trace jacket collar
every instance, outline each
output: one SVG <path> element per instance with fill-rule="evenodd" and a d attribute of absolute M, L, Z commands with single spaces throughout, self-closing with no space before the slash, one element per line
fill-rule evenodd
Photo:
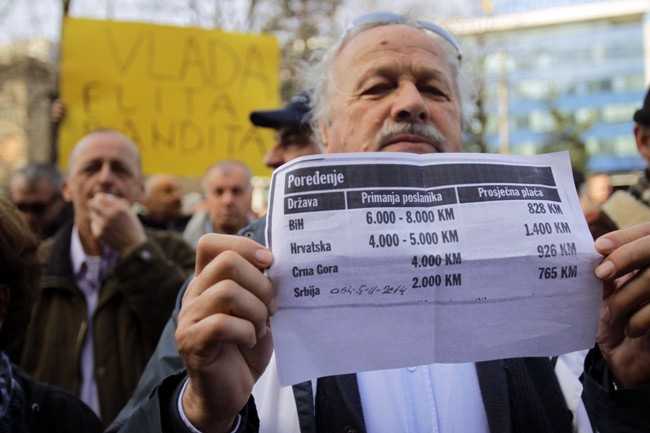
<path fill-rule="evenodd" d="M 60 228 L 54 236 L 44 243 L 43 248 L 46 259 L 46 275 L 73 278 L 73 272 L 72 263 L 70 257 L 70 240 L 72 235 L 73 221 L 71 218 Z"/>

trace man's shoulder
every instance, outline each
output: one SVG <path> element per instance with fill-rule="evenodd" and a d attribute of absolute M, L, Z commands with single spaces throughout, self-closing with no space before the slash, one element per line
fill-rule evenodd
<path fill-rule="evenodd" d="M 63 224 L 55 234 L 41 241 L 38 251 L 38 257 L 39 261 L 43 266 L 58 269 L 68 268 L 70 253 L 71 236 L 73 224 L 72 219 Z"/>
<path fill-rule="evenodd" d="M 646 221 L 650 220 L 650 208 L 644 202 L 639 200 L 627 191 L 616 191 L 607 201 L 602 207 L 602 211 L 611 219 L 618 228 L 624 228 L 639 224 Z"/>
<path fill-rule="evenodd" d="M 193 215 L 191 217 L 187 223 L 183 232 L 183 237 L 189 241 L 193 239 L 197 239 L 203 234 L 205 234 L 205 222 L 209 217 L 206 211 L 202 210 L 197 212 Z"/>
<path fill-rule="evenodd" d="M 251 223 L 242 230 L 238 232 L 238 235 L 246 237 L 251 239 L 265 246 L 265 232 L 267 216 L 265 215 Z"/>
<path fill-rule="evenodd" d="M 149 214 L 143 213 L 137 213 L 137 216 L 141 223 L 145 228 L 150 228 L 162 230 L 172 232 L 182 233 L 193 215 L 182 215 L 176 219 L 171 223 L 161 223 L 153 219 Z"/>
<path fill-rule="evenodd" d="M 52 432 L 59 432 L 68 431 L 67 428 L 77 428 L 86 432 L 102 432 L 102 423 L 88 406 L 77 397 L 65 389 L 42 382 L 37 381 L 16 366 L 12 366 L 15 377 L 19 382 L 24 393 L 27 422 L 30 427 L 30 431 L 37 432 L 45 431 Z"/>
<path fill-rule="evenodd" d="M 55 240 L 54 235 L 53 237 L 49 237 L 43 240 L 40 244 L 38 250 L 38 255 L 39 259 L 42 263 L 46 262 L 49 257 L 53 247 Z"/>
<path fill-rule="evenodd" d="M 205 220 L 208 216 L 208 214 L 206 210 L 199 210 L 189 217 L 188 221 L 188 225 L 191 224 L 196 224 L 200 221 L 201 222 Z"/>
<path fill-rule="evenodd" d="M 193 253 L 193 249 L 191 247 L 183 238 L 180 233 L 159 229 L 145 227 L 145 233 L 148 239 L 162 247 L 168 252 L 167 248 L 174 247 L 185 249 Z"/>

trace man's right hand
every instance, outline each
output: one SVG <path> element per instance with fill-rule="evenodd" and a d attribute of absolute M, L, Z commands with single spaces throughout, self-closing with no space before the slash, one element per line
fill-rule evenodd
<path fill-rule="evenodd" d="M 272 263 L 272 252 L 250 239 L 229 235 L 209 234 L 202 237 L 197 245 L 196 275 L 185 294 L 176 332 L 176 343 L 188 373 L 189 381 L 183 397 L 183 406 L 185 413 L 194 426 L 204 432 L 228 432 L 241 409 L 245 406 L 251 394 L 253 386 L 264 371 L 270 360 L 273 348 L 269 318 L 274 312 L 274 293 L 272 285 L 262 271 Z"/>

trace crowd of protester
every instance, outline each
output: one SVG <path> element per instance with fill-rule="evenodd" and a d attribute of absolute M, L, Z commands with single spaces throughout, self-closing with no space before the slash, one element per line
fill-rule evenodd
<path fill-rule="evenodd" d="M 22 410 L 25 403 L 37 398 L 51 405 L 32 422 L 29 416 L 18 417 L 10 405 L 5 416 L 11 425 L 29 425 L 29 431 L 100 431 L 112 421 L 131 395 L 172 311 L 177 293 L 194 270 L 194 247 L 204 233 L 236 234 L 255 219 L 251 206 L 252 189 L 250 168 L 244 162 L 236 160 L 217 161 L 207 169 L 201 182 L 202 202 L 193 214 L 183 213 L 183 193 L 180 179 L 172 174 L 158 173 L 143 177 L 140 151 L 129 138 L 113 129 L 99 129 L 83 137 L 70 153 L 67 172 L 63 175 L 54 165 L 28 164 L 13 173 L 10 186 L 10 201 L 0 202 L 3 217 L 19 215 L 7 230 L 15 231 L 21 242 L 31 242 L 21 250 L 31 260 L 23 273 L 29 282 L 16 282 L 16 293 L 6 305 L 22 305 L 20 327 L 7 319 L 5 328 L 12 330 L 11 338 L 3 339 L 0 363 L 15 383 L 9 383 L 7 402 Z M 269 167 L 276 167 L 294 157 L 320 151 L 308 132 L 308 96 L 304 94 L 280 109 L 251 112 L 254 125 L 280 130 L 265 157 Z M 74 420 L 51 430 L 44 430 L 51 410 L 63 407 Z M 6 258 L 16 242 L 7 236 L 2 239 Z M 61 121 L 65 111 L 63 101 L 56 101 L 57 121 Z M 37 397 L 18 395 L 24 377 L 24 391 L 39 390 Z M 4 259 L 3 269 L 19 261 Z M 25 296 L 19 296 L 21 285 L 25 286 Z"/>
<path fill-rule="evenodd" d="M 263 246 L 265 219 L 253 215 L 250 161 L 218 160 L 201 174 L 202 205 L 192 215 L 183 212 L 183 188 L 179 178 L 169 173 L 142 173 L 142 156 L 132 139 L 108 127 L 90 132 L 72 148 L 64 174 L 49 165 L 29 164 L 12 174 L 9 200 L 0 199 L 0 431 L 107 431 L 356 432 L 412 431 L 430 407 L 422 402 L 433 395 L 399 381 L 399 371 L 322 378 L 293 388 L 287 400 L 266 382 L 266 401 L 257 401 L 254 385 L 270 361 L 273 348 L 270 333 L 257 335 L 254 346 L 233 328 L 220 329 L 211 314 L 221 314 L 221 320 L 252 323 L 256 329 L 266 329 L 272 291 L 261 271 L 273 260 Z M 616 318 L 602 321 L 595 347 L 571 362 L 561 356 L 559 364 L 580 374 L 583 360 L 587 366 L 579 387 L 585 386 L 586 425 L 562 392 L 563 376 L 554 374 L 554 360 L 546 358 L 498 360 L 449 368 L 443 376 L 434 364 L 424 367 L 433 383 L 470 397 L 466 407 L 455 401 L 438 420 L 440 431 L 575 431 L 644 431 L 650 423 L 643 411 L 650 387 L 647 278 L 623 276 L 630 271 L 643 276 L 650 261 L 646 237 L 650 235 L 649 168 L 629 190 L 613 193 L 607 176 L 591 176 L 583 203 L 594 239 L 606 235 L 595 247 L 607 258 L 595 272 L 604 280 L 603 310 Z M 263 162 L 272 169 L 300 156 L 325 152 L 376 151 L 375 136 L 385 134 L 381 150 L 420 152 L 461 151 L 462 104 L 467 95 L 461 70 L 461 49 L 453 36 L 436 25 L 385 13 L 365 15 L 351 24 L 344 35 L 306 73 L 306 88 L 278 109 L 250 112 L 251 124 L 276 131 Z M 639 152 L 650 163 L 650 91 L 634 117 L 634 134 Z M 397 396 L 385 391 L 396 383 L 413 393 L 414 406 L 392 411 L 386 409 Z M 239 258 L 234 263 L 220 260 L 217 253 L 228 251 Z M 64 101 L 56 101 L 56 122 L 65 117 Z M 615 297 L 608 289 L 614 286 L 631 295 Z M 236 289 L 221 290 L 223 279 L 235 283 Z M 206 260 L 215 274 L 206 275 Z M 209 348 L 196 342 L 210 340 Z"/>

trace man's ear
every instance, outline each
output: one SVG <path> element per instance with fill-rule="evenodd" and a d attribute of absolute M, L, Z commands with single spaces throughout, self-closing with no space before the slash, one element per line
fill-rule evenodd
<path fill-rule="evenodd" d="M 62 183 L 61 191 L 63 199 L 67 202 L 72 202 L 72 199 L 70 190 L 69 181 L 65 178 Z"/>
<path fill-rule="evenodd" d="M 636 123 L 634 127 L 634 134 L 635 140 L 639 154 L 650 164 L 650 128 L 640 124 Z"/>
<path fill-rule="evenodd" d="M 322 149 L 324 153 L 328 153 L 329 143 L 329 136 L 326 128 L 321 124 L 319 126 L 320 137 L 321 139 Z"/>

